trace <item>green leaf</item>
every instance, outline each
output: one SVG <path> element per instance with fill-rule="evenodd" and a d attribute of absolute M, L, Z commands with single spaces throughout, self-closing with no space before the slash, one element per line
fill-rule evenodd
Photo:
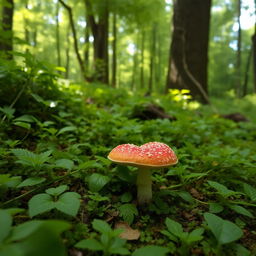
<path fill-rule="evenodd" d="M 57 167 L 59 167 L 65 169 L 71 170 L 74 166 L 74 162 L 72 160 L 66 159 L 58 159 L 60 160 L 56 160 L 55 165 Z"/>
<path fill-rule="evenodd" d="M 93 229 L 101 233 L 108 233 L 112 231 L 112 230 L 108 223 L 102 220 L 96 219 L 94 219 L 92 223 Z"/>
<path fill-rule="evenodd" d="M 211 213 L 206 213 L 205 212 L 204 217 L 210 229 L 220 244 L 225 244 L 230 243 L 239 239 L 243 235 L 243 231 L 235 224 L 229 221 L 223 219 Z"/>
<path fill-rule="evenodd" d="M 245 193 L 251 200 L 251 201 L 255 202 L 256 200 L 256 189 L 250 185 L 245 183 L 243 183 L 243 188 Z"/>
<path fill-rule="evenodd" d="M 31 218 L 37 215 L 42 213 L 47 212 L 55 208 L 55 205 L 51 196 L 47 194 L 43 193 L 42 194 L 38 194 L 34 196 L 30 199 L 28 203 L 29 209 L 29 215 Z"/>
<path fill-rule="evenodd" d="M 81 197 L 78 193 L 74 192 L 66 192 L 60 196 L 57 202 L 55 202 L 55 208 L 62 212 L 72 216 L 76 216 L 78 212 L 80 206 L 80 202 L 79 198 Z"/>
<path fill-rule="evenodd" d="M 121 247 L 117 248 L 110 248 L 109 252 L 116 255 L 116 254 L 119 255 L 129 255 L 130 253 L 128 249 Z"/>
<path fill-rule="evenodd" d="M 54 196 L 58 196 L 68 189 L 68 186 L 66 185 L 61 185 L 55 188 L 50 188 L 45 191 L 47 194 Z"/>
<path fill-rule="evenodd" d="M 29 178 L 20 183 L 17 187 L 18 188 L 28 186 L 33 186 L 41 183 L 45 181 L 46 179 L 47 178 L 37 177 L 32 177 L 34 178 Z"/>
<path fill-rule="evenodd" d="M 133 256 L 165 256 L 169 251 L 169 249 L 164 247 L 152 245 L 148 245 L 148 246 L 143 247 L 135 250 L 132 255 Z"/>
<path fill-rule="evenodd" d="M 251 255 L 250 251 L 240 244 L 234 244 L 232 247 L 235 252 L 236 252 L 236 256 L 251 256 Z"/>
<path fill-rule="evenodd" d="M 5 210 L 1 210 L 0 208 L 0 244 L 9 234 L 11 229 L 12 223 L 12 218 L 10 214 Z"/>
<path fill-rule="evenodd" d="M 135 205 L 131 204 L 124 204 L 122 205 L 118 208 L 120 213 L 120 216 L 123 217 L 124 221 L 128 223 L 129 225 L 133 223 L 134 217 L 138 215 L 138 211 Z"/>
<path fill-rule="evenodd" d="M 12 232 L 11 241 L 16 241 L 21 240 L 32 234 L 33 232 L 39 228 L 43 221 L 35 220 L 31 220 L 33 221 L 28 221 L 24 223 L 20 224 L 14 228 Z"/>
<path fill-rule="evenodd" d="M 80 241 L 76 244 L 75 245 L 76 248 L 86 249 L 94 251 L 103 251 L 104 249 L 100 242 L 99 242 L 95 239 L 85 239 Z"/>
<path fill-rule="evenodd" d="M 181 224 L 177 222 L 172 220 L 173 219 L 167 218 L 166 219 L 165 223 L 169 231 L 169 232 L 178 237 L 180 237 L 182 234 L 183 232 L 184 234 L 183 229 Z"/>
<path fill-rule="evenodd" d="M 194 201 L 194 199 L 191 195 L 191 194 L 185 191 L 179 191 L 175 193 L 184 200 L 190 203 L 193 203 Z"/>
<path fill-rule="evenodd" d="M 24 128 L 28 130 L 32 127 L 31 126 L 29 123 L 23 122 L 17 122 L 17 121 L 13 123 L 14 125 Z"/>
<path fill-rule="evenodd" d="M 211 203 L 209 204 L 210 208 L 209 206 L 209 211 L 212 213 L 219 213 L 223 211 L 224 207 L 221 205 L 217 203 Z"/>
<path fill-rule="evenodd" d="M 202 234 L 204 233 L 204 229 L 202 228 L 198 228 L 194 230 L 190 233 L 189 234 L 187 240 L 188 243 L 191 243 L 199 241 L 203 239 L 203 238 Z"/>
<path fill-rule="evenodd" d="M 51 150 L 38 154 L 36 154 L 25 149 L 12 149 L 11 152 L 19 159 L 16 162 L 26 166 L 31 166 L 35 168 L 39 168 L 40 167 L 51 158 L 48 156 L 50 156 L 52 152 Z"/>
<path fill-rule="evenodd" d="M 6 106 L 2 107 L 4 108 L 0 107 L 0 111 L 5 114 L 8 119 L 9 119 L 13 118 L 14 112 L 15 114 L 15 109 L 8 106 Z"/>
<path fill-rule="evenodd" d="M 30 115 L 23 115 L 19 117 L 14 119 L 15 122 L 21 122 L 34 123 L 39 121 L 34 117 L 35 116 Z"/>
<path fill-rule="evenodd" d="M 229 208 L 238 213 L 248 217 L 252 218 L 254 217 L 251 212 L 244 208 L 244 207 L 237 205 L 233 205 L 229 204 L 229 206 L 228 204 Z"/>
<path fill-rule="evenodd" d="M 104 165 L 109 166 L 111 163 L 112 162 L 108 159 L 104 157 L 99 156 L 95 156 L 96 159 L 101 161 Z"/>
<path fill-rule="evenodd" d="M 93 173 L 89 178 L 89 187 L 90 191 L 95 192 L 97 192 L 101 190 L 110 180 L 111 179 L 107 176 L 96 173 Z"/>
<path fill-rule="evenodd" d="M 130 171 L 130 169 L 128 167 L 119 165 L 118 167 L 117 165 L 116 171 L 116 175 L 123 181 L 130 183 L 134 183 L 136 179 L 136 175 L 134 171 L 134 173 Z"/>
<path fill-rule="evenodd" d="M 77 127 L 73 126 L 67 126 L 59 130 L 59 133 L 58 131 L 57 136 L 64 133 L 69 132 L 76 131 L 77 129 Z"/>
<path fill-rule="evenodd" d="M 230 195 L 240 194 L 236 192 L 228 189 L 227 187 L 217 182 L 213 181 L 208 181 L 208 184 L 212 187 L 218 191 L 218 193 L 225 197 L 232 196 Z"/>
<path fill-rule="evenodd" d="M 121 198 L 121 202 L 126 203 L 131 201 L 132 199 L 132 194 L 129 192 L 124 192 L 126 193 L 122 194 Z"/>

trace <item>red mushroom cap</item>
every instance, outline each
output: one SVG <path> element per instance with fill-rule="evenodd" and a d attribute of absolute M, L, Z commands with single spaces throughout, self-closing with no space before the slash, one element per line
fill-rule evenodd
<path fill-rule="evenodd" d="M 116 147 L 109 153 L 108 158 L 110 160 L 117 163 L 121 163 L 129 165 L 151 168 L 160 167 L 167 167 L 176 164 L 178 160 L 173 150 L 167 145 L 163 143 L 157 142 L 150 142 L 141 146 L 137 146 L 132 144 L 123 144 Z"/>

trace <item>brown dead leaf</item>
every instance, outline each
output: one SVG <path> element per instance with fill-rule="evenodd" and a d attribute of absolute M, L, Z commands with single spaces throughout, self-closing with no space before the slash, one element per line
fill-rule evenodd
<path fill-rule="evenodd" d="M 119 211 L 115 211 L 111 210 L 113 211 L 110 210 L 108 211 L 107 212 L 107 217 L 106 221 L 109 222 L 111 221 L 118 216 L 119 216 Z"/>
<path fill-rule="evenodd" d="M 204 198 L 203 195 L 198 192 L 195 188 L 191 188 L 190 191 L 191 195 L 195 198 L 201 200 Z"/>
<path fill-rule="evenodd" d="M 128 240 L 138 240 L 140 236 L 140 231 L 137 229 L 133 229 L 127 224 L 129 223 L 123 222 L 119 222 L 115 224 L 115 229 L 123 229 L 123 231 L 119 236 L 120 238 Z"/>

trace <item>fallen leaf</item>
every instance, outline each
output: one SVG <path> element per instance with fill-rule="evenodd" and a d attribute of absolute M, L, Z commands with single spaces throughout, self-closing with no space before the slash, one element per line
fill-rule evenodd
<path fill-rule="evenodd" d="M 194 198 L 201 200 L 204 198 L 203 195 L 198 192 L 195 188 L 191 188 L 190 191 L 190 192 Z"/>
<path fill-rule="evenodd" d="M 138 240 L 140 236 L 140 231 L 137 229 L 133 229 L 127 224 L 129 223 L 123 222 L 119 222 L 115 224 L 115 229 L 123 229 L 123 231 L 119 236 L 120 238 L 128 240 Z"/>

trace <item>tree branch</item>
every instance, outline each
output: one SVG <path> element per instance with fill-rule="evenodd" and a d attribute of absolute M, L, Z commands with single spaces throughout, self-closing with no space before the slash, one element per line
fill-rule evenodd
<path fill-rule="evenodd" d="M 74 46 L 75 51 L 80 68 L 84 79 L 87 80 L 85 69 L 84 63 L 79 52 L 78 42 L 77 39 L 77 35 L 74 23 L 73 15 L 71 7 L 66 4 L 63 0 L 58 0 L 61 4 L 67 11 L 69 16 L 69 20 L 73 36 Z"/>

